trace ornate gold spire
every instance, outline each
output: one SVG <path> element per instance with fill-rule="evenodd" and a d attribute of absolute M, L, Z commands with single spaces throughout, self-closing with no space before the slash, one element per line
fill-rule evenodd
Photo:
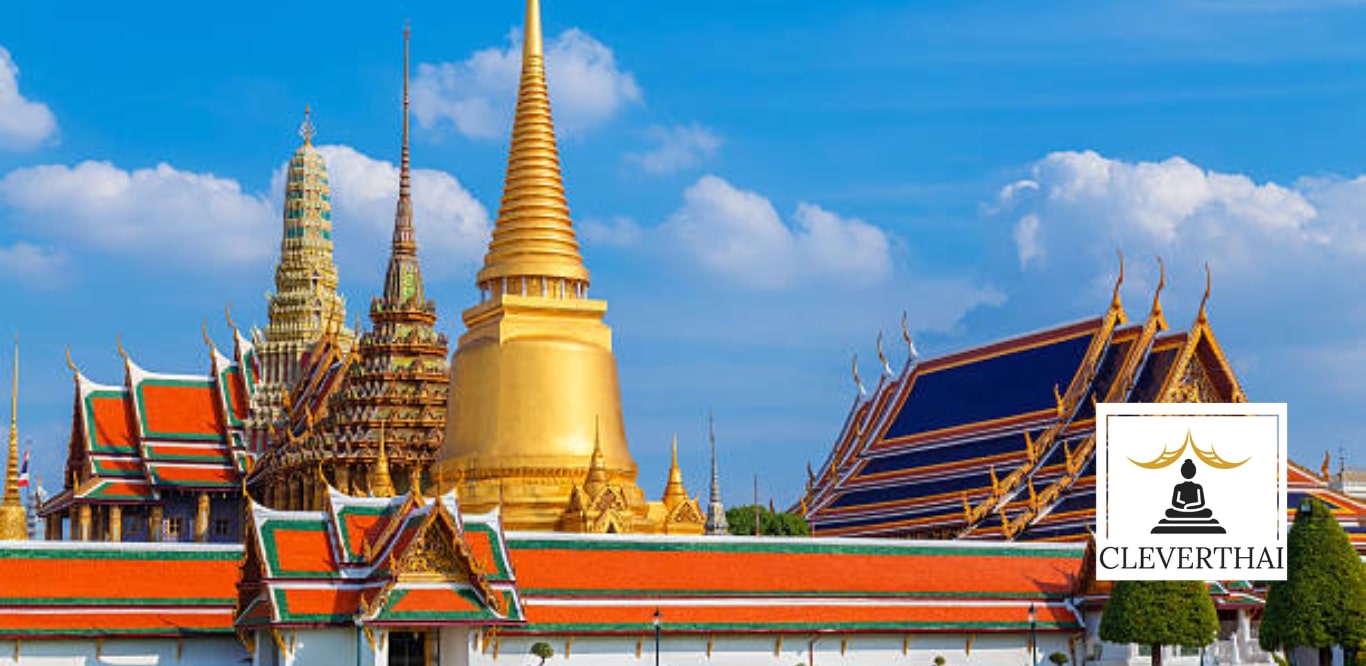
<path fill-rule="evenodd" d="M 681 471 L 678 464 L 677 455 L 677 436 L 675 432 L 672 441 L 672 450 L 671 465 L 668 478 L 662 499 L 666 507 L 671 511 L 678 505 L 688 500 L 687 492 L 682 480 Z"/>
<path fill-rule="evenodd" d="M 604 462 L 604 456 L 602 451 L 600 433 L 599 429 L 595 426 L 594 448 L 592 453 L 587 477 L 584 486 L 585 491 L 591 496 L 595 495 L 607 485 L 609 479 Z"/>
<path fill-rule="evenodd" d="M 379 449 L 377 458 L 370 471 L 369 488 L 372 497 L 394 497 L 396 492 L 392 482 L 389 466 L 389 461 L 386 450 L 386 444 L 383 421 L 381 422 L 379 434 Z"/>
<path fill-rule="evenodd" d="M 8 453 L 3 500 L 0 504 L 0 541 L 24 540 L 28 539 L 28 528 L 26 512 L 20 498 L 19 483 L 17 420 L 18 366 L 18 339 L 16 334 L 14 349 L 13 378 L 11 400 L 11 419 L 8 444 Z"/>
<path fill-rule="evenodd" d="M 393 303 L 400 305 L 415 295 L 421 302 L 423 289 L 420 272 L 417 267 L 416 254 L 417 247 L 414 233 L 411 194 L 409 139 L 409 82 L 410 60 L 409 52 L 410 28 L 405 25 L 404 36 L 403 110 L 399 192 L 393 235 L 391 256 L 385 283 L 385 297 Z"/>
<path fill-rule="evenodd" d="M 539 0 L 527 0 L 521 77 L 504 189 L 498 216 L 484 265 L 476 278 L 481 289 L 495 293 L 526 293 L 529 287 L 540 295 L 543 277 L 559 292 L 561 279 L 568 298 L 580 297 L 589 282 L 589 273 L 582 261 L 564 191 L 545 75 Z M 533 282 L 524 288 L 524 279 Z"/>

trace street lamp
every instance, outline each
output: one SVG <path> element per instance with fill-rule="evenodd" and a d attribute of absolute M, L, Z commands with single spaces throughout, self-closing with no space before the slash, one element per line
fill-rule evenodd
<path fill-rule="evenodd" d="M 657 607 L 653 616 L 653 624 L 655 632 L 655 666 L 659 666 L 660 662 L 660 643 L 662 627 L 660 610 Z"/>
<path fill-rule="evenodd" d="M 1036 647 L 1036 626 L 1037 614 L 1035 604 L 1031 603 L 1028 612 L 1028 618 L 1030 626 L 1030 644 L 1031 666 L 1037 666 Z"/>

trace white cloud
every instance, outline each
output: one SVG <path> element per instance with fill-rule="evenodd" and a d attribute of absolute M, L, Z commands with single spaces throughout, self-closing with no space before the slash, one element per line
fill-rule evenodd
<path fill-rule="evenodd" d="M 1014 230 L 1014 237 L 1018 250 L 1019 263 L 1022 268 L 1027 267 L 1031 261 L 1040 257 L 1043 251 L 1038 238 L 1039 234 L 1040 220 L 1038 216 L 1033 214 L 1029 214 L 1020 218 Z"/>
<path fill-rule="evenodd" d="M 497 138 L 509 130 L 517 91 L 521 62 L 521 32 L 515 29 L 509 33 L 507 46 L 484 49 L 457 63 L 419 64 L 413 84 L 413 109 L 421 126 L 430 127 L 445 121 L 452 123 L 461 134 L 479 138 Z M 632 74 L 619 68 L 611 49 L 581 30 L 569 28 L 546 44 L 547 80 L 557 129 L 570 133 L 585 130 L 613 117 L 622 107 L 641 102 L 642 93 Z"/>
<path fill-rule="evenodd" d="M 1362 253 L 1366 248 L 1366 233 L 1355 214 L 1366 202 L 1366 180 L 1303 180 L 1290 187 L 1271 182 L 1258 184 L 1246 175 L 1207 171 L 1178 156 L 1159 162 L 1124 162 L 1089 152 L 1054 152 L 1033 165 L 1031 178 L 1001 189 L 998 212 L 1016 215 L 1015 241 L 1022 267 L 1053 254 L 1068 258 L 1081 249 L 1091 252 L 1115 246 L 1199 263 L 1211 258 L 1226 271 L 1241 273 L 1265 269 L 1270 263 L 1308 258 L 1310 253 Z"/>
<path fill-rule="evenodd" d="M 356 270 L 364 261 L 375 265 L 370 268 L 383 269 L 374 258 L 387 256 L 393 225 L 398 187 L 398 167 L 391 162 L 374 159 L 346 145 L 318 146 L 328 167 L 338 259 L 344 270 Z M 443 171 L 414 168 L 412 175 L 414 221 L 425 274 L 435 277 L 460 273 L 480 259 L 487 244 L 491 224 L 488 212 L 453 176 Z M 274 200 L 283 195 L 285 164 L 273 174 L 271 189 Z"/>
<path fill-rule="evenodd" d="M 671 240 L 669 247 L 700 263 L 709 272 L 744 286 L 763 289 L 781 288 L 816 279 L 849 284 L 869 284 L 880 281 L 891 272 L 890 241 L 884 231 L 861 220 L 843 218 L 814 204 L 799 203 L 790 226 L 783 221 L 769 200 L 757 193 L 738 189 L 717 176 L 704 176 L 685 191 L 683 207 L 671 215 L 661 230 Z"/>
<path fill-rule="evenodd" d="M 57 125 L 54 115 L 45 104 L 26 99 L 19 93 L 18 82 L 19 69 L 7 49 L 0 45 L 0 149 L 23 150 L 34 148 L 57 133 Z"/>
<path fill-rule="evenodd" d="M 722 145 L 722 139 L 711 131 L 695 123 L 690 125 L 675 125 L 670 127 L 656 126 L 647 129 L 647 136 L 658 145 L 647 151 L 625 154 L 626 163 L 637 166 L 647 172 L 658 174 L 669 173 L 697 166 L 713 156 Z"/>
<path fill-rule="evenodd" d="M 587 219 L 578 224 L 586 243 L 597 245 L 620 247 L 628 247 L 637 245 L 646 238 L 646 232 L 632 218 L 622 216 L 618 216 L 605 221 L 593 219 Z"/>
<path fill-rule="evenodd" d="M 30 232 L 72 247 L 94 252 L 154 259 L 181 267 L 210 269 L 267 265 L 278 256 L 280 207 L 285 166 L 277 168 L 268 194 L 243 192 L 237 181 L 209 174 L 182 171 L 164 163 L 149 169 L 125 170 L 107 162 L 87 161 L 74 166 L 46 165 L 18 169 L 0 178 L 0 203 L 17 212 L 13 217 Z M 375 160 L 347 146 L 320 146 L 329 169 L 338 255 L 344 271 L 386 254 L 395 211 L 399 170 L 390 162 Z M 420 246 L 428 273 L 438 276 L 464 270 L 480 256 L 491 227 L 487 211 L 452 175 L 438 171 L 419 169 L 413 171 L 414 213 Z M 34 267 L 55 267 L 64 255 L 21 244 L 9 249 Z"/>
<path fill-rule="evenodd" d="M 278 232 L 273 208 L 264 196 L 244 193 L 236 181 L 206 174 L 181 171 L 163 163 L 153 168 L 128 171 L 104 161 L 85 161 L 75 166 L 45 165 L 18 169 L 0 178 L 0 202 L 20 213 L 13 217 L 33 233 L 96 252 L 146 257 L 181 266 L 213 268 L 262 262 L 276 249 Z"/>
<path fill-rule="evenodd" d="M 23 242 L 18 242 L 8 247 L 0 247 L 0 277 L 43 289 L 54 288 L 62 285 L 65 281 L 65 269 L 68 262 L 64 252 Z"/>

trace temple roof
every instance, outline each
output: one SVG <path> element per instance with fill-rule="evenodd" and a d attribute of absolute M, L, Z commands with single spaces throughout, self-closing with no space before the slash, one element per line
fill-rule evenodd
<path fill-rule="evenodd" d="M 504 632 L 608 633 L 649 632 L 656 608 L 671 633 L 725 631 L 801 632 L 820 631 L 1016 631 L 1029 629 L 1028 608 L 1037 604 L 1040 631 L 1075 630 L 1082 625 L 1067 603 L 1080 570 L 1083 547 L 1073 544 L 1020 544 L 923 542 L 805 538 L 756 538 L 723 536 L 669 537 L 638 535 L 580 535 L 545 533 L 508 533 L 508 545 L 529 624 L 524 628 L 509 628 Z"/>
<path fill-rule="evenodd" d="M 256 375 L 251 365 L 253 350 L 239 335 L 235 343 L 234 359 L 228 359 L 210 344 L 210 367 L 207 375 L 190 375 L 150 372 L 125 357 L 125 382 L 121 385 L 100 384 L 74 370 L 75 398 L 64 490 L 45 504 L 44 513 L 60 510 L 73 501 L 96 501 L 112 503 L 140 503 L 156 500 L 161 490 L 235 490 L 249 462 L 243 431 Z"/>
<path fill-rule="evenodd" d="M 1161 282 L 1146 319 L 1130 323 L 1116 297 L 1103 315 L 928 360 L 910 359 L 900 374 L 882 380 L 872 394 L 856 400 L 824 466 L 809 481 L 803 504 L 814 533 L 824 535 L 1075 541 L 1085 539 L 1095 515 L 1094 404 L 1098 402 L 1241 402 L 1245 395 L 1209 323 L 1204 299 L 1189 331 L 1168 331 L 1160 300 Z M 1332 490 L 1323 480 L 1296 482 L 1298 467 L 1291 465 L 1292 516 L 1297 491 L 1316 495 L 1333 505 L 1359 548 L 1366 552 L 1363 504 Z"/>
<path fill-rule="evenodd" d="M 241 546 L 157 543 L 17 542 L 0 547 L 0 638 L 114 637 L 189 636 L 204 634 L 231 635 L 236 584 L 242 552 Z"/>
<path fill-rule="evenodd" d="M 427 624 L 500 624 L 521 622 L 522 612 L 496 514 L 461 516 L 453 492 L 436 499 L 422 499 L 412 494 L 394 498 L 353 498 L 330 489 L 324 511 L 276 511 L 251 502 L 251 523 L 238 608 L 238 626 L 295 626 L 303 624 L 351 624 L 359 617 L 365 624 L 378 626 L 420 622 Z"/>

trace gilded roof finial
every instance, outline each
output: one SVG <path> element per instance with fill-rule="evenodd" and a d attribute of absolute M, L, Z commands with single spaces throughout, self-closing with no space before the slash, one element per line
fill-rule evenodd
<path fill-rule="evenodd" d="M 671 465 L 662 500 L 666 507 L 671 511 L 679 504 L 688 501 L 687 492 L 682 480 L 681 471 L 678 464 L 677 453 L 677 436 L 675 432 L 672 439 L 672 450 Z"/>
<path fill-rule="evenodd" d="M 1149 316 L 1158 322 L 1159 329 L 1166 330 L 1166 322 L 1160 298 L 1162 292 L 1165 287 L 1165 265 L 1161 257 L 1158 257 L 1159 269 L 1159 282 L 1155 290 Z"/>
<path fill-rule="evenodd" d="M 1122 307 L 1120 295 L 1120 289 L 1124 282 L 1125 276 L 1125 270 L 1124 257 L 1121 249 L 1116 248 L 1119 260 L 1119 273 L 1113 289 L 1111 305 L 1110 306 L 1112 310 L 1122 311 Z"/>
<path fill-rule="evenodd" d="M 907 312 L 903 310 L 901 321 L 902 336 L 907 345 L 909 360 L 913 363 L 917 361 L 919 357 L 918 351 L 909 332 L 907 318 Z"/>
<path fill-rule="evenodd" d="M 80 372 L 78 368 L 73 361 L 70 352 L 70 345 L 67 345 L 64 351 L 67 367 L 72 371 L 74 375 L 79 376 Z"/>
<path fill-rule="evenodd" d="M 204 341 L 211 351 L 216 352 L 216 348 L 207 330 L 208 322 L 207 316 L 204 320 L 202 327 L 202 333 Z"/>
<path fill-rule="evenodd" d="M 1212 279 L 1210 266 L 1208 262 L 1204 264 L 1206 275 L 1206 282 L 1205 289 L 1200 302 L 1197 318 L 1198 323 L 1204 324 L 1208 321 L 1206 308 L 1211 292 L 1211 285 Z"/>
<path fill-rule="evenodd" d="M 854 381 L 858 389 L 860 396 L 866 396 L 867 392 L 861 380 L 858 369 L 857 354 L 855 353 L 852 358 L 851 365 L 852 373 Z"/>
<path fill-rule="evenodd" d="M 306 104 L 304 118 L 299 130 L 299 134 L 303 139 L 305 145 L 311 145 L 312 138 L 315 134 L 315 129 L 311 121 L 311 107 Z"/>
<path fill-rule="evenodd" d="M 26 510 L 20 499 L 19 486 L 19 471 L 17 425 L 18 361 L 19 344 L 16 332 L 14 346 L 13 374 L 11 398 L 11 418 L 8 445 L 8 453 L 3 500 L 0 504 L 0 541 L 15 540 L 25 540 L 29 537 Z"/>
<path fill-rule="evenodd" d="M 386 449 L 386 444 L 384 428 L 384 421 L 381 421 L 379 432 L 379 449 L 377 458 L 371 470 L 369 482 L 371 497 L 394 497 L 396 493 L 392 481 Z"/>
<path fill-rule="evenodd" d="M 544 69 L 544 53 L 539 0 L 527 0 L 521 76 L 502 200 L 484 264 L 477 277 L 480 288 L 488 288 L 497 280 L 509 278 L 546 278 L 557 281 L 562 279 L 586 287 L 590 274 L 583 264 L 565 195 Z"/>
<path fill-rule="evenodd" d="M 885 375 L 891 377 L 893 373 L 883 350 L 882 343 L 883 335 L 881 331 L 879 331 L 876 344 L 877 353 Z"/>

